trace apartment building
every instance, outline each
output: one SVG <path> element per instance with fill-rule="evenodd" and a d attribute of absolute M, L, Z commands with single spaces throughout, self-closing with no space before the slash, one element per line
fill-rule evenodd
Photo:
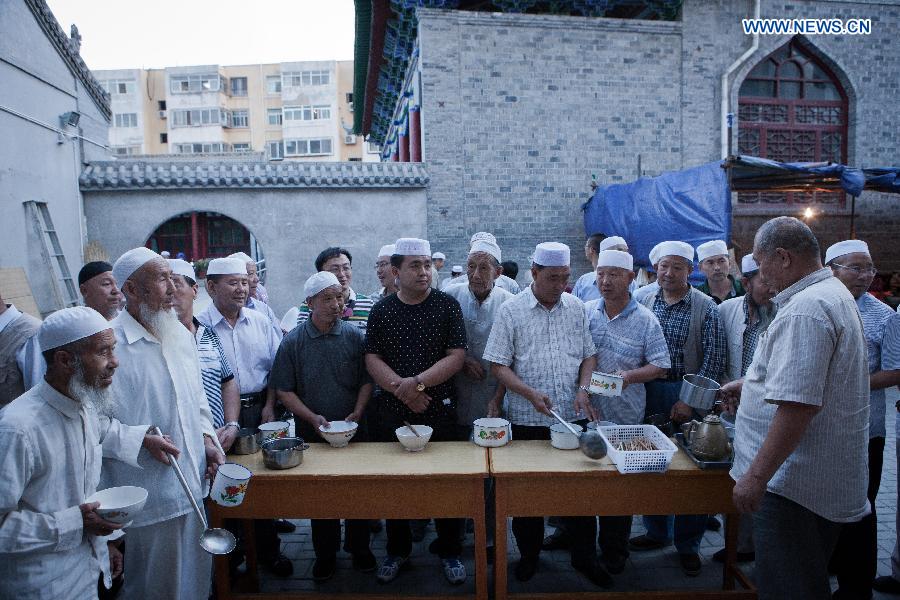
<path fill-rule="evenodd" d="M 351 133 L 353 120 L 353 61 L 305 61 L 233 66 L 207 65 L 144 70 L 138 69 L 95 71 L 95 75 L 110 94 L 113 116 L 109 133 L 109 143 L 113 154 L 121 156 L 150 155 L 211 155 L 253 153 L 271 160 L 348 161 L 379 161 L 380 148 Z"/>

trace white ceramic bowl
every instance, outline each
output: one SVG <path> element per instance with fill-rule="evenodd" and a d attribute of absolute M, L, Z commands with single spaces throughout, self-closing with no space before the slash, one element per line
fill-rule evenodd
<path fill-rule="evenodd" d="M 608 396 L 621 396 L 622 390 L 623 378 L 619 376 L 595 371 L 596 372 L 592 372 L 589 388 L 593 394 Z"/>
<path fill-rule="evenodd" d="M 358 425 L 356 422 L 340 420 L 342 421 L 331 421 L 328 429 L 323 426 L 319 426 L 319 431 L 322 436 L 332 447 L 339 448 L 347 446 L 358 430 Z"/>
<path fill-rule="evenodd" d="M 398 440 L 408 452 L 417 452 L 423 450 L 430 439 L 434 429 L 428 426 L 422 425 L 412 424 L 416 431 L 420 437 L 418 437 L 406 426 L 400 427 L 395 430 L 395 434 Z"/>
<path fill-rule="evenodd" d="M 117 524 L 125 524 L 131 521 L 143 508 L 149 495 L 146 489 L 134 486 L 120 486 L 97 491 L 85 500 L 89 503 L 99 501 L 100 505 L 95 511 L 104 519 Z"/>
<path fill-rule="evenodd" d="M 571 450 L 579 448 L 579 438 L 561 423 L 556 423 L 550 427 L 551 435 L 551 445 L 555 448 L 565 450 Z M 581 426 L 577 424 L 571 424 L 576 431 L 583 430 Z"/>
<path fill-rule="evenodd" d="M 511 438 L 511 425 L 508 420 L 501 418 L 481 418 L 473 421 L 473 440 L 476 445 L 487 447 L 498 447 L 507 444 Z"/>
<path fill-rule="evenodd" d="M 289 437 L 290 422 L 282 421 L 274 421 L 270 422 L 264 423 L 259 426 L 260 437 L 259 444 L 276 439 L 283 439 Z"/>

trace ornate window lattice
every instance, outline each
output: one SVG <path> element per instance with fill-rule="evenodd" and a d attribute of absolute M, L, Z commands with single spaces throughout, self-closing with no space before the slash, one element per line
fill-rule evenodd
<path fill-rule="evenodd" d="M 785 162 L 847 162 L 848 105 L 847 96 L 837 79 L 821 61 L 804 48 L 796 38 L 761 61 L 748 75 L 739 90 L 738 152 L 745 155 L 758 156 Z M 738 194 L 739 207 L 759 207 L 796 204 L 843 207 L 844 193 L 745 193 Z"/>

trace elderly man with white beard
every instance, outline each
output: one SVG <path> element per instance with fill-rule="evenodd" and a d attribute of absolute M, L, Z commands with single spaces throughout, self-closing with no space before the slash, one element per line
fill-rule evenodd
<path fill-rule="evenodd" d="M 195 499 L 202 499 L 208 490 L 205 477 L 211 477 L 224 459 L 203 387 L 197 350 L 190 333 L 179 322 L 173 308 L 175 290 L 171 270 L 166 260 L 147 248 L 140 247 L 126 252 L 115 262 L 113 273 L 127 299 L 126 309 L 111 323 L 116 337 L 120 368 L 112 387 L 118 399 L 112 414 L 127 424 L 151 423 L 170 436 L 181 452 L 177 460 Z M 141 456 L 137 467 L 109 461 L 105 462 L 102 477 L 107 487 L 129 485 L 144 487 L 150 493 L 146 505 L 129 530 L 123 597 L 131 599 L 148 597 L 191 600 L 207 598 L 210 589 L 211 558 L 198 544 L 203 527 L 192 511 L 191 504 L 169 466 L 152 462 Z"/>
<path fill-rule="evenodd" d="M 146 435 L 148 425 L 127 426 L 107 416 L 111 406 L 110 386 L 117 363 L 113 350 L 116 343 L 110 324 L 97 311 L 83 306 L 56 311 L 42 325 L 38 334 L 48 367 L 44 380 L 0 411 L 0 472 L 4 473 L 0 493 L 0 598 L 69 598 L 81 600 L 97 597 L 97 581 L 101 571 L 106 588 L 121 567 L 121 554 L 107 546 L 106 536 L 122 527 L 101 518 L 96 511 L 99 503 L 85 501 L 96 490 L 100 479 L 101 457 L 137 467 L 142 446 L 158 460 L 166 461 L 165 452 L 177 455 L 179 450 L 163 437 Z"/>

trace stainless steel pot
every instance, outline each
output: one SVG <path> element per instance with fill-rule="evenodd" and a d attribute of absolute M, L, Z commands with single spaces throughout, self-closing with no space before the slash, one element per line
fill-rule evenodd
<path fill-rule="evenodd" d="M 303 459 L 303 451 L 309 448 L 309 445 L 305 443 L 302 438 L 290 437 L 266 441 L 262 445 L 263 457 L 266 468 L 279 470 L 292 468 L 302 463 Z"/>
<path fill-rule="evenodd" d="M 244 455 L 253 454 L 259 451 L 260 447 L 260 433 L 257 427 L 251 428 L 243 428 L 239 430 L 236 438 L 232 446 L 232 452 L 237 455 Z"/>
<path fill-rule="evenodd" d="M 714 380 L 695 374 L 687 374 L 683 376 L 683 381 L 679 393 L 679 399 L 690 406 L 705 406 L 712 407 L 715 402 L 717 393 L 721 386 Z"/>

